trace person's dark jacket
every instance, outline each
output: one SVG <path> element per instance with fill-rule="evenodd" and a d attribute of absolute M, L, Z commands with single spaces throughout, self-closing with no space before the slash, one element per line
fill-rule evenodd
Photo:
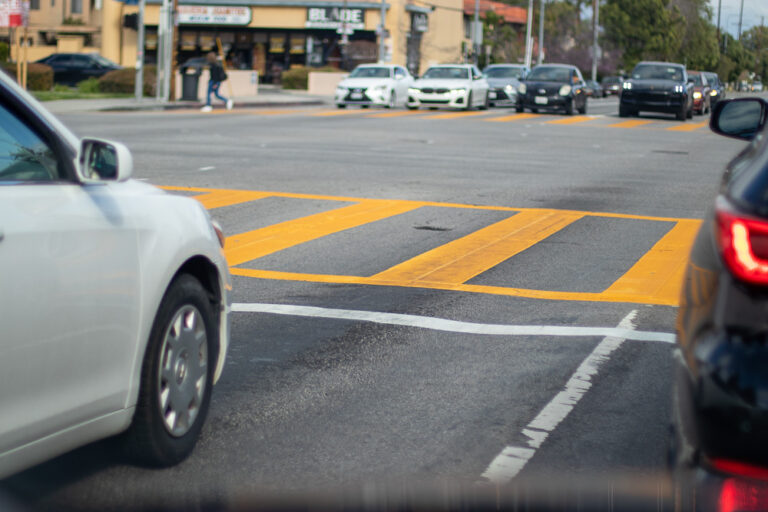
<path fill-rule="evenodd" d="M 227 79 L 227 75 L 223 69 L 223 67 L 218 63 L 211 63 L 210 66 L 210 77 L 211 81 L 216 82 L 222 82 Z"/>

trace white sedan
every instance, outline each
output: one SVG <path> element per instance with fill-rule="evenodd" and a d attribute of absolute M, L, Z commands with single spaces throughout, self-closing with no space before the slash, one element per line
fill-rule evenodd
<path fill-rule="evenodd" d="M 180 462 L 192 451 L 208 410 L 213 385 L 221 375 L 228 346 L 231 279 L 223 253 L 224 236 L 201 205 L 193 199 L 172 195 L 130 178 L 133 166 L 131 154 L 123 144 L 96 139 L 78 139 L 4 73 L 0 75 L 0 279 L 0 478 L 90 442 L 119 433 L 128 458 L 143 465 L 167 466 Z"/>
<path fill-rule="evenodd" d="M 480 109 L 487 109 L 489 105 L 489 84 L 476 66 L 467 64 L 456 64 L 454 65 L 439 65 L 428 68 L 421 78 L 415 81 L 413 85 L 409 90 L 407 108 L 412 109 L 417 109 L 421 106 L 436 107 L 445 107 L 469 110 L 476 107 Z"/>
<path fill-rule="evenodd" d="M 335 92 L 335 102 L 338 108 L 344 108 L 348 105 L 359 105 L 365 108 L 372 105 L 392 108 L 406 104 L 409 89 L 413 82 L 413 78 L 406 68 L 396 65 L 377 65 L 360 65 L 353 70 L 350 75 L 339 83 Z"/>

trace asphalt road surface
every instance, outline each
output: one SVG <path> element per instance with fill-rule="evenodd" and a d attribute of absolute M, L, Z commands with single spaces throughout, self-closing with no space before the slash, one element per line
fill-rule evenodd
<path fill-rule="evenodd" d="M 109 443 L 96 443 L 15 476 L 0 484 L 13 500 L 34 507 L 98 510 L 160 506 L 256 503 L 279 496 L 299 500 L 342 495 L 379 505 L 421 493 L 438 504 L 489 483 L 506 492 L 524 482 L 550 490 L 584 486 L 602 489 L 630 481 L 630 491 L 653 503 L 668 498 L 663 484 L 670 395 L 672 342 L 680 273 L 691 240 L 715 193 L 724 164 L 745 145 L 710 133 L 705 116 L 682 123 L 663 115 L 620 120 L 615 98 L 590 102 L 588 116 L 518 114 L 506 109 L 464 112 L 309 108 L 200 112 L 69 114 L 61 118 L 78 133 L 124 141 L 134 153 L 135 177 L 200 199 L 228 234 L 226 253 L 235 276 L 232 348 L 201 439 L 190 460 L 161 472 L 128 466 L 110 456 Z"/>

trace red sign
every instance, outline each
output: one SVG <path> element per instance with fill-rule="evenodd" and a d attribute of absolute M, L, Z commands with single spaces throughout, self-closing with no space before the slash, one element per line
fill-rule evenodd
<path fill-rule="evenodd" d="M 28 18 L 28 13 L 25 17 L 25 3 L 28 10 L 28 2 L 22 2 L 22 0 L 0 0 L 0 27 L 11 27 L 9 28 L 24 26 L 25 22 Z"/>

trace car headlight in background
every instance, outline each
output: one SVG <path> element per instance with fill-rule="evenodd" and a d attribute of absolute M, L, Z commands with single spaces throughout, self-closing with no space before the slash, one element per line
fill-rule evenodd
<path fill-rule="evenodd" d="M 693 97 L 696 99 L 698 99 L 702 98 L 702 93 L 700 91 L 696 91 L 693 93 Z"/>
<path fill-rule="evenodd" d="M 420 93 L 420 89 L 411 87 L 411 88 L 408 89 L 408 94 L 416 94 Z"/>
<path fill-rule="evenodd" d="M 710 95 L 711 96 L 716 96 L 718 95 L 718 91 L 716 90 L 711 90 Z"/>
<path fill-rule="evenodd" d="M 343 95 L 347 93 L 347 91 L 346 87 L 341 86 L 337 86 L 336 91 L 337 94 L 341 94 Z"/>
<path fill-rule="evenodd" d="M 570 94 L 573 88 L 569 85 L 564 85 L 559 89 L 559 94 L 562 96 L 566 96 Z"/>
<path fill-rule="evenodd" d="M 513 94 L 515 91 L 514 87 L 510 84 L 509 84 L 504 87 L 504 91 L 508 94 Z"/>
<path fill-rule="evenodd" d="M 523 95 L 526 94 L 527 89 L 526 84 L 522 83 L 521 83 L 518 89 L 518 92 Z"/>
<path fill-rule="evenodd" d="M 453 96 L 463 96 L 467 94 L 468 93 L 467 89 L 462 88 L 460 89 L 453 89 L 450 91 Z"/>
<path fill-rule="evenodd" d="M 622 87 L 623 89 L 627 90 L 631 90 L 632 88 L 632 83 L 630 82 L 623 82 Z"/>
<path fill-rule="evenodd" d="M 675 93 L 683 93 L 685 90 L 684 86 L 680 85 L 675 85 L 674 90 Z"/>

